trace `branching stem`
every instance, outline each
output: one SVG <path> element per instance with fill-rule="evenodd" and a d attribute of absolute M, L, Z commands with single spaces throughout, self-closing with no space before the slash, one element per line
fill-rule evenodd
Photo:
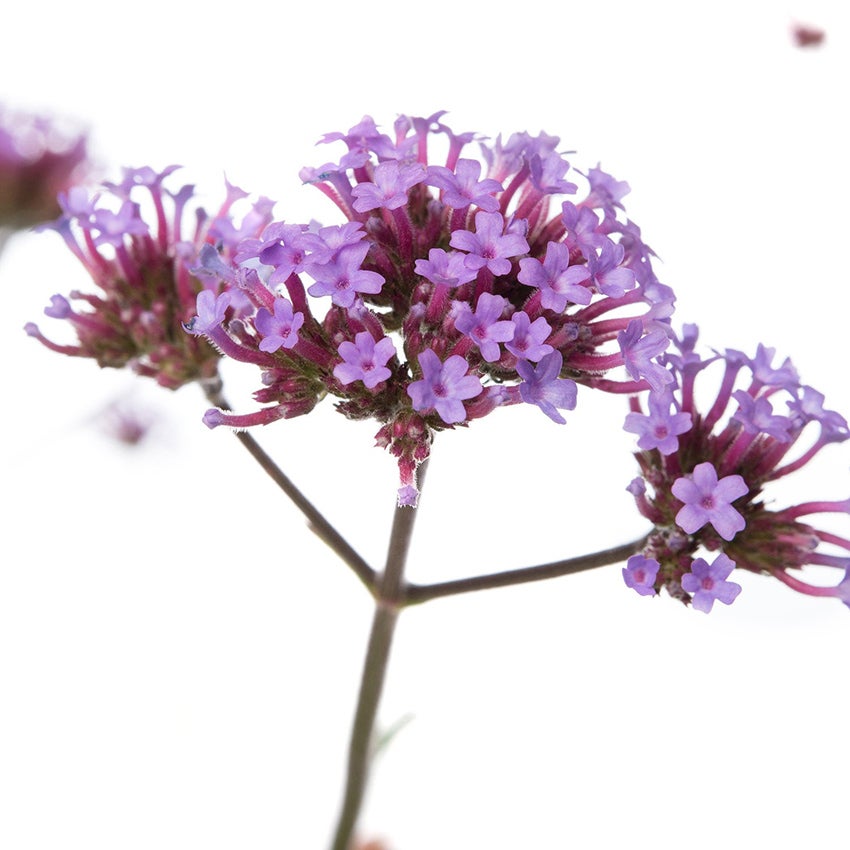
<path fill-rule="evenodd" d="M 282 471 L 249 433 L 238 430 L 234 435 L 270 477 L 307 519 L 311 530 L 336 553 L 341 560 L 349 566 L 371 594 L 375 594 L 377 574 L 350 544 Z M 222 395 L 220 384 L 205 387 L 206 396 L 211 403 L 222 409 L 231 409 Z"/>
<path fill-rule="evenodd" d="M 642 549 L 647 538 L 644 536 L 630 543 L 608 549 L 555 562 L 427 585 L 407 584 L 403 604 L 408 605 L 419 604 L 433 599 L 476 591 L 504 587 L 555 578 L 621 562 Z"/>

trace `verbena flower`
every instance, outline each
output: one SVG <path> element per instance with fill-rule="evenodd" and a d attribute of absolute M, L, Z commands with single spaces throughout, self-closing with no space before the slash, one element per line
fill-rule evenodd
<path fill-rule="evenodd" d="M 742 590 L 740 585 L 726 580 L 736 565 L 727 555 L 720 553 L 710 565 L 702 558 L 695 559 L 691 565 L 691 571 L 682 576 L 682 589 L 692 594 L 691 600 L 694 608 L 705 613 L 709 613 L 715 601 L 730 605 Z"/>
<path fill-rule="evenodd" d="M 217 300 L 216 294 L 224 288 L 219 275 L 229 275 L 236 246 L 248 237 L 256 237 L 271 220 L 271 200 L 259 199 L 236 225 L 230 208 L 247 194 L 228 183 L 225 201 L 213 216 L 194 206 L 192 185 L 173 191 L 165 186 L 177 166 L 172 166 L 159 173 L 150 168 L 126 169 L 121 183 L 107 184 L 93 196 L 80 187 L 58 196 L 63 213 L 57 221 L 44 227 L 57 231 L 91 276 L 96 291 L 54 295 L 45 314 L 68 323 L 75 339 L 63 343 L 47 338 L 33 322 L 25 326 L 28 333 L 55 351 L 73 356 L 94 358 L 101 367 L 129 367 L 141 375 L 154 378 L 161 386 L 174 389 L 192 381 L 215 378 L 220 354 L 200 333 L 207 334 L 227 319 L 234 323 L 247 307 L 264 330 L 258 344 L 263 347 L 286 346 L 285 329 L 297 334 L 298 321 L 271 297 L 265 313 L 258 313 L 241 291 L 234 275 L 232 287 Z M 202 253 L 213 268 L 202 269 Z M 192 325 L 193 333 L 186 333 L 183 326 Z"/>
<path fill-rule="evenodd" d="M 19 230 L 56 218 L 60 211 L 56 198 L 59 192 L 66 191 L 76 181 L 82 180 L 90 166 L 87 159 L 87 141 L 85 135 L 78 132 L 68 132 L 59 126 L 58 122 L 43 116 L 11 111 L 0 105 L 0 229 Z"/>
<path fill-rule="evenodd" d="M 676 382 L 648 395 L 649 414 L 644 414 L 636 397 L 626 421 L 626 429 L 640 435 L 637 459 L 643 476 L 628 486 L 641 512 L 656 526 L 641 555 L 660 564 L 652 586 L 708 612 L 715 598 L 729 605 L 740 591 L 737 584 L 726 581 L 733 567 L 773 576 L 800 592 L 837 598 L 850 606 L 850 540 L 801 520 L 820 513 L 850 514 L 850 499 L 813 501 L 776 509 L 764 492 L 770 483 L 800 470 L 828 444 L 846 440 L 850 434 L 845 418 L 825 408 L 823 395 L 801 383 L 790 359 L 774 366 L 775 351 L 760 345 L 752 358 L 734 349 L 702 359 L 695 351 L 697 328 L 690 324 L 662 360 Z M 808 583 L 789 572 L 810 565 L 832 568 L 839 572 L 836 583 L 826 586 Z M 719 384 L 706 410 L 697 405 L 697 392 L 709 372 L 719 372 Z M 702 550 L 719 552 L 711 566 L 696 554 Z"/>
<path fill-rule="evenodd" d="M 425 118 L 400 117 L 388 136 L 368 116 L 346 133 L 328 133 L 321 142 L 346 144 L 341 160 L 302 170 L 302 179 L 327 195 L 347 220 L 341 226 L 271 222 L 261 234 L 240 244 L 232 257 L 204 255 L 202 265 L 228 291 L 238 288 L 254 306 L 237 314 L 227 311 L 215 326 L 193 325 L 227 355 L 261 367 L 263 385 L 254 396 L 265 407 L 252 413 L 208 412 L 207 425 L 251 426 L 308 412 L 326 393 L 337 398 L 337 409 L 350 419 L 374 418 L 381 424 L 376 440 L 398 458 L 401 477 L 400 502 L 416 503 L 415 469 L 428 455 L 434 432 L 470 422 L 505 404 L 532 403 L 557 422 L 565 421 L 559 410 L 573 409 L 577 384 L 628 394 L 666 383 L 669 371 L 656 360 L 666 345 L 673 295 L 652 273 L 651 254 L 633 223 L 623 217 L 621 200 L 629 188 L 595 167 L 583 179 L 557 150 L 557 137 L 522 133 L 488 143 L 472 133 L 456 134 L 445 125 L 441 113 Z M 279 335 L 270 332 L 273 299 L 282 299 L 299 319 L 295 343 L 277 346 Z M 209 314 L 210 304 L 198 303 L 198 317 Z M 287 323 L 291 310 L 275 300 Z"/>
<path fill-rule="evenodd" d="M 635 590 L 639 595 L 652 596 L 657 594 L 655 586 L 656 577 L 660 567 L 659 563 L 655 559 L 647 558 L 642 555 L 634 555 L 628 559 L 627 564 L 622 571 L 623 577 L 627 586 Z"/>

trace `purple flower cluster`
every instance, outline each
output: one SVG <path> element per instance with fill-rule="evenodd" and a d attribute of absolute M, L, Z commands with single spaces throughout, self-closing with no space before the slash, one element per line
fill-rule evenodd
<path fill-rule="evenodd" d="M 66 190 L 76 181 L 83 179 L 88 168 L 86 137 L 79 133 L 69 133 L 60 128 L 56 122 L 45 117 L 6 110 L 0 104 L 0 227 L 15 230 L 26 228 L 55 218 L 60 212 L 56 199 L 58 193 Z"/>
<path fill-rule="evenodd" d="M 627 584 L 646 596 L 665 586 L 670 594 L 707 613 L 715 599 L 730 605 L 741 589 L 727 578 L 735 567 L 773 576 L 804 594 L 837 597 L 850 607 L 850 540 L 800 521 L 803 517 L 825 513 L 850 513 L 850 500 L 807 502 L 775 511 L 761 497 L 765 486 L 802 468 L 828 444 L 847 440 L 850 434 L 845 418 L 823 407 L 824 396 L 802 383 L 789 359 L 774 366 L 774 350 L 760 345 L 753 358 L 733 349 L 702 359 L 695 351 L 697 326 L 686 325 L 681 339 L 661 359 L 676 383 L 649 391 L 646 413 L 635 397 L 624 427 L 639 436 L 637 459 L 643 475 L 628 486 L 641 512 L 656 526 L 641 554 L 632 558 L 623 574 Z M 696 380 L 711 368 L 722 370 L 717 394 L 708 410 L 699 410 L 695 397 Z M 838 569 L 839 579 L 831 586 L 808 584 L 787 571 L 813 565 Z M 712 564 L 694 556 L 699 549 L 719 552 Z"/>
<path fill-rule="evenodd" d="M 345 144 L 341 160 L 302 170 L 301 179 L 322 191 L 344 215 L 344 223 L 327 225 L 272 222 L 258 235 L 243 240 L 231 256 L 204 251 L 199 266 L 222 285 L 217 300 L 202 292 L 189 331 L 206 336 L 226 355 L 261 367 L 263 386 L 254 395 L 264 408 L 243 415 L 211 410 L 204 420 L 210 425 L 250 426 L 306 413 L 327 393 L 337 398 L 337 409 L 351 419 L 375 418 L 380 424 L 376 442 L 396 456 L 401 472 L 400 503 L 416 504 L 415 468 L 427 457 L 434 432 L 466 423 L 504 405 L 531 403 L 559 424 L 565 422 L 561 412 L 575 408 L 577 384 L 625 394 L 667 385 L 673 377 L 657 360 L 667 344 L 674 295 L 656 279 L 639 229 L 623 216 L 621 200 L 629 188 L 597 168 L 578 175 L 558 150 L 558 138 L 520 133 L 488 143 L 473 133 L 457 134 L 446 126 L 440 113 L 424 118 L 399 117 L 388 136 L 368 116 L 346 133 L 328 133 L 321 142 Z M 254 306 L 237 312 L 227 296 L 238 291 Z"/>
<path fill-rule="evenodd" d="M 159 384 L 173 390 L 191 381 L 215 378 L 220 354 L 206 341 L 184 332 L 183 325 L 194 320 L 196 333 L 222 323 L 227 307 L 233 320 L 247 307 L 257 322 L 266 329 L 266 343 L 286 346 L 286 314 L 272 311 L 258 313 L 238 289 L 220 296 L 227 301 L 216 301 L 221 285 L 217 275 L 195 271 L 206 246 L 223 266 L 234 255 L 237 244 L 261 231 L 271 220 L 272 202 L 260 198 L 236 226 L 230 208 L 247 194 L 228 184 L 224 203 L 214 216 L 190 205 L 195 190 L 189 184 L 173 192 L 164 184 L 177 167 L 172 166 L 159 173 L 150 168 L 126 169 L 121 183 L 105 184 L 102 191 L 92 196 L 80 186 L 59 195 L 62 216 L 47 227 L 58 232 L 85 268 L 99 291 L 95 293 L 72 292 L 68 297 L 54 294 L 45 315 L 69 322 L 76 338 L 74 342 L 58 343 L 46 338 L 35 324 L 26 325 L 27 332 L 53 350 L 67 355 L 94 358 L 101 367 L 130 367 L 138 374 L 154 378 Z"/>

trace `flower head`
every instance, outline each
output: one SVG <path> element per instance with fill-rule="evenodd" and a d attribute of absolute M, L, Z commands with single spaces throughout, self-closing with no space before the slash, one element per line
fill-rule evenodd
<path fill-rule="evenodd" d="M 14 230 L 23 229 L 55 218 L 60 212 L 56 196 L 68 192 L 74 181 L 83 179 L 90 168 L 87 158 L 87 139 L 82 133 L 69 133 L 62 129 L 58 122 L 47 117 L 8 111 L 0 104 L 0 227 Z"/>
<path fill-rule="evenodd" d="M 850 567 L 850 539 L 801 521 L 818 513 L 850 514 L 850 499 L 818 500 L 776 509 L 761 497 L 769 483 L 800 470 L 828 444 L 846 440 L 850 435 L 846 420 L 838 413 L 825 409 L 823 396 L 810 387 L 802 386 L 789 359 L 774 367 L 774 350 L 760 345 L 752 358 L 734 349 L 702 359 L 696 352 L 697 327 L 687 326 L 681 339 L 674 337 L 675 349 L 663 358 L 675 382 L 661 394 L 649 393 L 650 416 L 644 415 L 635 399 L 625 429 L 640 434 L 637 458 L 643 476 L 628 486 L 640 512 L 655 525 L 641 554 L 660 563 L 656 585 L 666 587 L 670 594 L 707 612 L 716 598 L 728 605 L 740 591 L 739 585 L 726 581 L 733 567 L 773 576 L 799 592 L 848 600 L 847 572 Z M 810 564 L 835 568 L 842 576 L 834 585 L 812 585 L 789 572 Z M 704 409 L 697 404 L 696 386 L 704 372 L 722 369 L 715 399 Z M 696 555 L 700 548 L 719 552 L 711 566 Z M 659 422 L 667 434 L 652 435 L 652 422 Z M 803 435 L 811 435 L 804 449 L 799 448 Z M 677 427 L 672 427 L 677 416 L 686 416 Z M 783 398 L 787 413 L 779 414 Z"/>
<path fill-rule="evenodd" d="M 184 186 L 175 192 L 166 187 L 166 180 L 177 170 L 173 165 L 159 173 L 149 168 L 125 169 L 122 181 L 108 184 L 95 196 L 76 188 L 60 198 L 64 214 L 47 228 L 57 231 L 91 276 L 96 292 L 56 296 L 45 314 L 66 321 L 76 337 L 76 342 L 60 343 L 46 338 L 35 324 L 27 325 L 26 331 L 57 352 L 95 359 L 101 367 L 130 367 L 138 374 L 154 378 L 162 386 L 175 389 L 188 382 L 215 377 L 220 354 L 201 335 L 212 337 L 213 329 L 226 346 L 221 327 L 228 309 L 235 315 L 245 306 L 245 296 L 237 282 L 239 276 L 224 262 L 235 253 L 236 243 L 270 221 L 271 202 L 261 198 L 236 227 L 229 209 L 246 194 L 229 184 L 225 201 L 215 216 L 193 209 L 191 231 L 185 232 L 193 186 Z M 234 285 L 229 291 L 219 293 L 224 278 Z M 221 253 L 211 248 L 215 241 Z"/>

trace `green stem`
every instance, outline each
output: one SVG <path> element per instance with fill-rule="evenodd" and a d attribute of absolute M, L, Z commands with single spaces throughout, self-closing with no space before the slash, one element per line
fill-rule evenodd
<path fill-rule="evenodd" d="M 597 552 L 545 564 L 427 585 L 407 584 L 402 604 L 407 605 L 419 604 L 437 598 L 476 591 L 510 586 L 559 577 L 621 562 L 642 549 L 648 536 L 644 536 L 630 543 Z"/>
<path fill-rule="evenodd" d="M 404 592 L 404 571 L 418 509 L 396 506 L 385 568 L 378 580 L 376 591 L 376 604 L 364 663 L 359 695 L 350 740 L 346 781 L 342 805 L 333 839 L 332 850 L 350 850 L 352 838 L 367 787 L 375 721 L 386 674 L 394 630 Z M 420 467 L 418 478 L 420 489 L 424 480 L 425 464 Z"/>

